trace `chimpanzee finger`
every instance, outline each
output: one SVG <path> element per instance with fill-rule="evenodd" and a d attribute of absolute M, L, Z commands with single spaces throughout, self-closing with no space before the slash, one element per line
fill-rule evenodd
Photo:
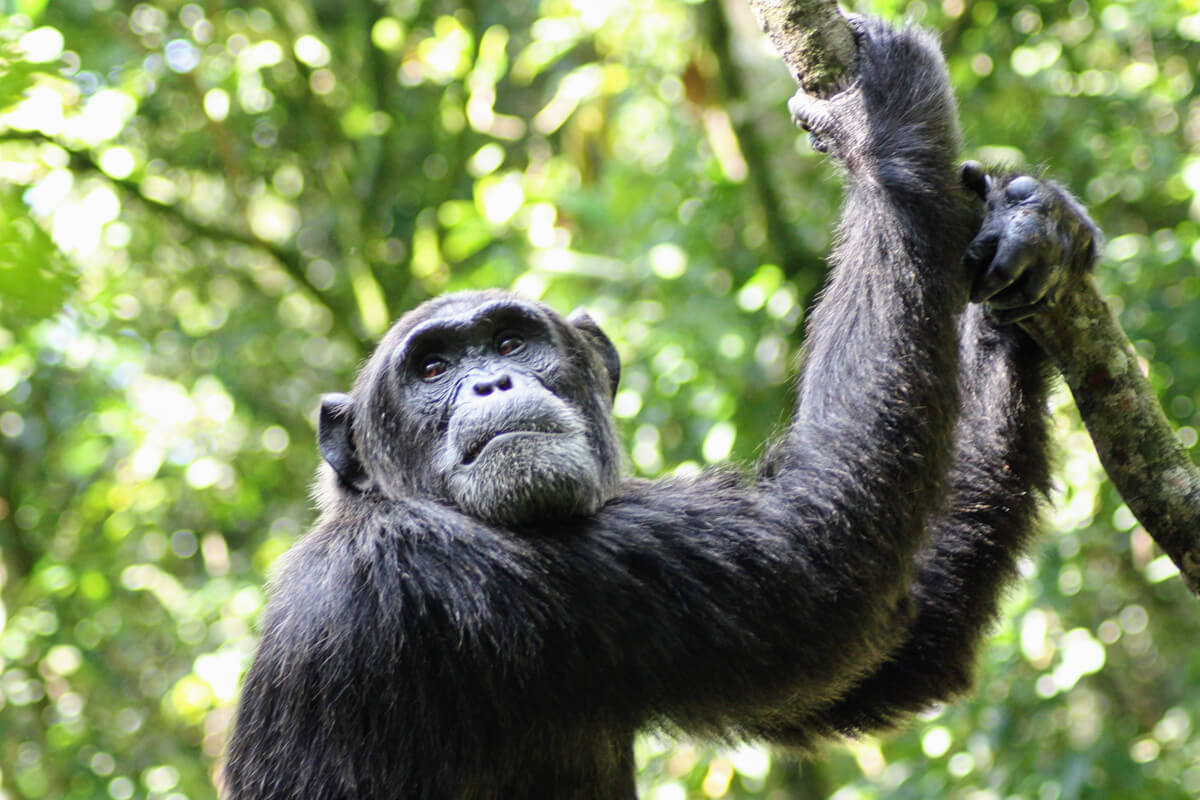
<path fill-rule="evenodd" d="M 1039 313 L 1047 303 L 1047 299 L 1043 299 L 1031 305 L 1020 306 L 1008 309 L 1001 309 L 995 308 L 989 305 L 989 312 L 994 319 L 1001 323 L 1008 324 L 1018 322 Z"/>
<path fill-rule="evenodd" d="M 827 102 L 807 95 L 803 90 L 798 90 L 787 102 L 794 124 L 809 133 L 810 145 L 814 151 L 825 153 L 829 152 L 830 146 L 826 137 L 832 132 L 836 124 L 833 117 L 829 111 Z"/>
<path fill-rule="evenodd" d="M 1051 273 L 1044 263 L 1039 260 L 1028 265 L 1016 280 L 987 299 L 988 306 L 993 310 L 1010 312 L 1031 308 L 1044 299 L 1047 294 Z"/>
<path fill-rule="evenodd" d="M 973 283 L 979 278 L 992 262 L 996 254 L 1000 239 L 999 233 L 982 233 L 974 239 L 969 244 L 963 258 L 963 262 Z"/>
<path fill-rule="evenodd" d="M 802 90 L 799 90 L 789 98 L 787 104 L 793 123 L 812 134 L 819 135 L 831 133 L 836 125 L 834 118 L 829 109 L 829 102 L 809 95 Z"/>
<path fill-rule="evenodd" d="M 1002 291 L 1015 283 L 1032 267 L 1037 263 L 1038 251 L 1034 243 L 1025 238 L 1006 235 L 1000 240 L 993 259 L 974 279 L 970 297 L 972 302 L 988 301 Z"/>
<path fill-rule="evenodd" d="M 983 165 L 979 161 L 965 161 L 960 168 L 960 178 L 964 186 L 978 195 L 980 199 L 986 200 L 990 189 L 991 183 Z"/>
<path fill-rule="evenodd" d="M 1015 178 L 1004 187 L 1005 198 L 1008 203 L 1013 205 L 1034 200 L 1039 190 L 1039 183 L 1034 177 L 1023 175 Z"/>

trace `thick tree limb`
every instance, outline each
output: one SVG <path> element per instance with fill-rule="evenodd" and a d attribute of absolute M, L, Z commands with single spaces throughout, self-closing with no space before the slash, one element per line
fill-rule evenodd
<path fill-rule="evenodd" d="M 1103 467 L 1133 514 L 1179 569 L 1187 587 L 1200 596 L 1200 473 L 1170 426 L 1149 383 L 1142 374 L 1133 347 L 1089 278 L 1051 309 L 1022 323 L 1060 369 L 1095 445 Z"/>
<path fill-rule="evenodd" d="M 826 98 L 847 87 L 856 73 L 857 47 L 853 31 L 838 7 L 836 0 L 748 0 L 759 22 L 798 84 L 806 93 L 818 98 Z"/>
<path fill-rule="evenodd" d="M 1141 373 L 1131 344 L 1089 279 L 1050 310 L 1022 323 L 1045 349 L 1064 376 L 1109 477 L 1136 518 L 1179 569 L 1187 587 L 1200 596 L 1200 472 L 1174 434 L 1149 383 Z M 846 87 L 854 79 L 857 57 L 854 35 L 834 0 L 748 0 L 763 28 L 801 88 L 808 94 L 826 98 Z"/>

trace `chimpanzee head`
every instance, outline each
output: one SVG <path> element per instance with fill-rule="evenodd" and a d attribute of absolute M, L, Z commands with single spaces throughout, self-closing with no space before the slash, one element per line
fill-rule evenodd
<path fill-rule="evenodd" d="M 345 496 L 374 491 L 388 497 L 423 496 L 446 502 L 483 521 L 512 526 L 560 516 L 592 513 L 617 492 L 620 458 L 610 405 L 619 379 L 619 358 L 610 340 L 586 314 L 577 311 L 565 319 L 545 306 L 494 290 L 451 294 L 432 299 L 403 316 L 388 332 L 360 373 L 351 394 L 326 394 L 322 399 L 318 436 L 322 455 L 336 475 L 336 491 Z"/>

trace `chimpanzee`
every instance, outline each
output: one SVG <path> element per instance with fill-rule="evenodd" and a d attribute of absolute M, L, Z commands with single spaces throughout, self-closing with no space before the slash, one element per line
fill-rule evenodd
<path fill-rule="evenodd" d="M 1044 356 L 1011 320 L 1037 311 L 1092 263 L 1099 233 L 1064 190 L 1029 176 L 989 176 L 977 165 L 955 168 L 959 139 L 955 109 L 937 43 L 919 30 L 856 19 L 861 66 L 854 86 L 829 101 L 795 101 L 793 111 L 846 170 L 848 189 L 829 284 L 811 322 L 794 418 L 750 478 L 730 468 L 656 481 L 624 479 L 609 405 L 621 371 L 613 344 L 586 314 L 561 317 L 543 305 L 496 291 L 458 293 L 432 300 L 403 316 L 384 338 L 349 392 L 322 399 L 318 443 L 328 467 L 316 527 L 288 553 L 273 583 L 258 653 L 247 675 L 224 775 L 227 798 L 353 800 L 440 798 L 633 798 L 633 735 L 649 727 L 806 746 L 816 738 L 874 729 L 967 688 L 972 657 L 1047 489 Z"/>

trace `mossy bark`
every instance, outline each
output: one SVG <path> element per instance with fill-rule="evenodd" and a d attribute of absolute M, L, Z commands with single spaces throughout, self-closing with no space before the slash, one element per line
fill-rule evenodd
<path fill-rule="evenodd" d="M 1200 473 L 1169 424 L 1157 398 L 1141 370 L 1133 347 L 1090 279 L 1064 295 L 1054 307 L 1022 323 L 1060 369 L 1096 447 L 1102 466 L 1134 515 L 1178 568 L 1188 588 L 1200 596 Z"/>
<path fill-rule="evenodd" d="M 853 31 L 834 0 L 748 0 L 760 24 L 799 86 L 813 97 L 826 98 L 847 87 L 856 73 L 857 47 Z"/>

